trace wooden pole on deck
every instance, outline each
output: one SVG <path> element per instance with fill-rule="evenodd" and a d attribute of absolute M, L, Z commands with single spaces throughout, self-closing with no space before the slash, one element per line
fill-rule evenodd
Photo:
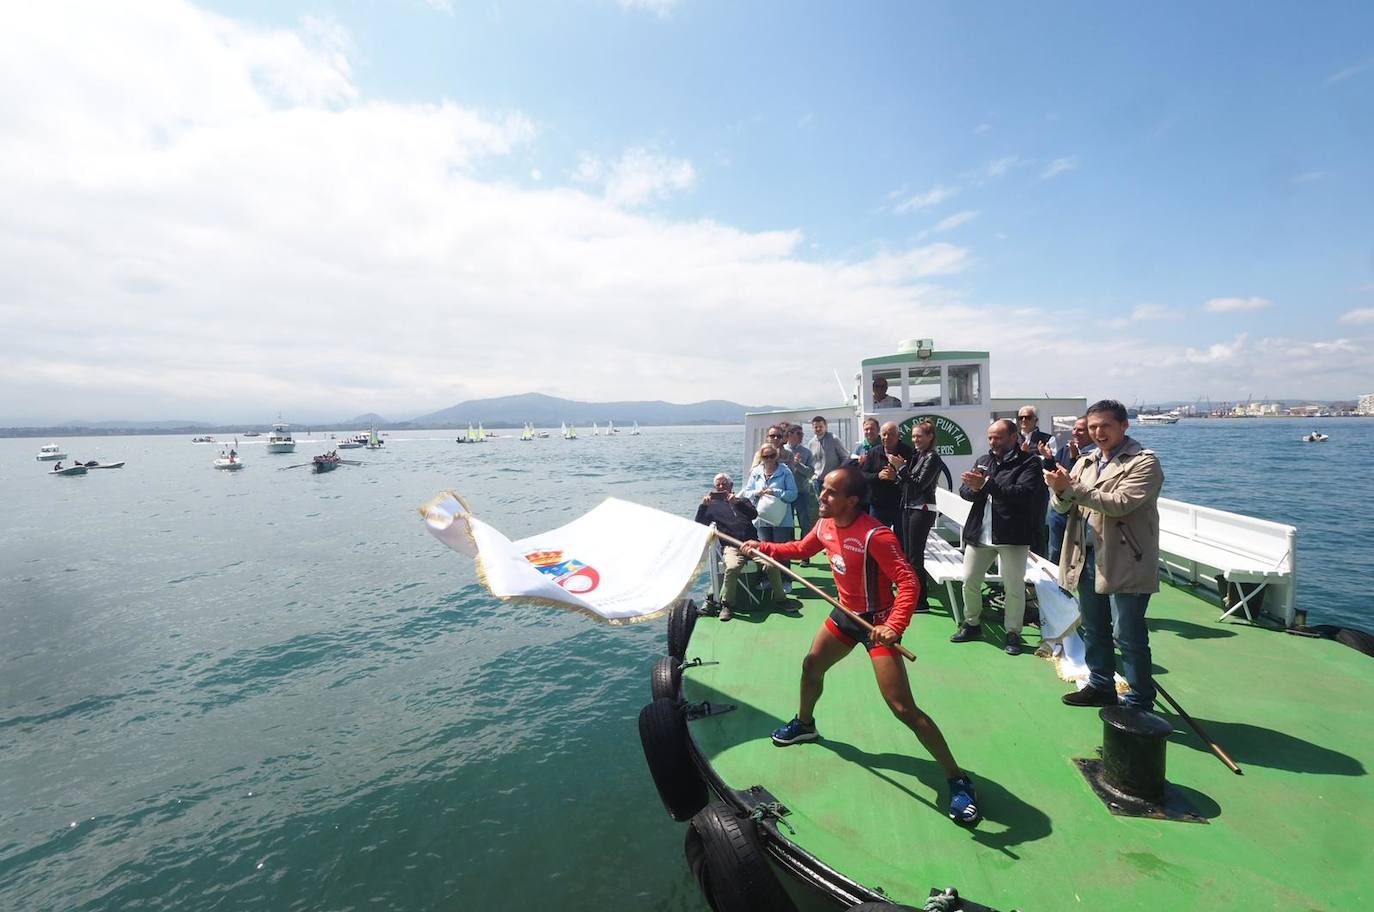
<path fill-rule="evenodd" d="M 1238 775 L 1243 775 L 1243 771 L 1232 759 L 1202 728 L 1162 686 L 1156 681 L 1154 687 L 1191 727 L 1200 738 L 1227 768 Z"/>
<path fill-rule="evenodd" d="M 844 606 L 837 600 L 786 566 L 761 552 L 755 551 L 753 557 L 779 570 L 806 587 L 832 605 L 842 611 L 871 635 L 874 626 L 864 620 L 858 615 Z M 715 535 L 722 541 L 738 548 L 745 543 L 718 530 L 713 530 Z M 900 643 L 894 643 L 891 647 L 909 661 L 916 662 L 916 656 Z"/>

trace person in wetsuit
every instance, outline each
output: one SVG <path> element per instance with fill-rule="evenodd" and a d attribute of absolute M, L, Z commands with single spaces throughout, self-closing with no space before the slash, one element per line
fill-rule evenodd
<path fill-rule="evenodd" d="M 825 673 L 861 643 L 868 652 L 882 696 L 895 716 L 908 727 L 944 770 L 951 788 L 950 818 L 962 826 L 975 826 L 981 817 L 971 779 L 955 760 L 937 724 L 915 704 L 903 660 L 894 648 L 910 621 L 920 585 L 892 530 L 866 512 L 867 483 L 859 468 L 846 465 L 825 476 L 820 496 L 819 521 L 802 541 L 781 543 L 749 541 L 740 550 L 746 558 L 758 553 L 777 559 L 799 560 L 826 551 L 841 604 L 873 625 L 870 634 L 839 608 L 834 610 L 816 635 L 802 666 L 799 710 L 795 718 L 772 733 L 772 741 L 780 747 L 818 739 L 813 711 L 823 691 Z"/>

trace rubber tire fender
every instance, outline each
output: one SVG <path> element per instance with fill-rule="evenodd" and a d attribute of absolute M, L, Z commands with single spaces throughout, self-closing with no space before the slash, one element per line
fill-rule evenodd
<path fill-rule="evenodd" d="M 649 771 L 666 810 L 675 821 L 682 822 L 690 819 L 708 803 L 707 787 L 691 758 L 688 745 L 688 736 L 684 711 L 674 698 L 658 698 L 642 708 L 638 720 L 641 743 Z"/>
<path fill-rule="evenodd" d="M 697 619 L 698 613 L 694 602 L 690 599 L 678 599 L 671 608 L 668 617 L 668 634 L 667 651 L 668 655 L 687 656 L 687 647 Z"/>
<path fill-rule="evenodd" d="M 651 689 L 652 699 L 668 698 L 675 701 L 678 699 L 682 673 L 681 669 L 682 659 L 674 655 L 661 657 L 654 665 L 651 674 Z"/>
<path fill-rule="evenodd" d="M 691 818 L 684 851 L 708 903 L 715 912 L 796 912 L 795 906 L 775 875 L 767 857 L 758 827 L 752 820 L 738 816 L 725 804 L 714 801 Z"/>

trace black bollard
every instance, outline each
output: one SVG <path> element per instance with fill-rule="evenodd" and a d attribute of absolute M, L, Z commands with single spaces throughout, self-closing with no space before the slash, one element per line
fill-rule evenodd
<path fill-rule="evenodd" d="M 1119 705 L 1102 708 L 1099 715 L 1104 723 L 1102 757 L 1103 767 L 1102 772 L 1108 786 L 1126 795 L 1155 804 L 1163 804 L 1165 796 L 1165 756 L 1167 740 L 1173 729 L 1169 723 L 1150 712 Z"/>

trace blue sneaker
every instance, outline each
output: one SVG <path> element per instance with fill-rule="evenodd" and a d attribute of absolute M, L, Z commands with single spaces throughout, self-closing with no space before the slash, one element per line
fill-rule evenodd
<path fill-rule="evenodd" d="M 976 793 L 969 777 L 965 775 L 958 778 L 948 780 L 951 792 L 949 817 L 957 824 L 964 827 L 975 827 L 983 817 L 976 804 Z"/>
<path fill-rule="evenodd" d="M 818 734 L 815 725 L 803 723 L 798 717 L 794 717 L 791 721 L 772 732 L 772 740 L 775 745 L 786 746 L 802 742 L 814 741 L 818 739 Z"/>

